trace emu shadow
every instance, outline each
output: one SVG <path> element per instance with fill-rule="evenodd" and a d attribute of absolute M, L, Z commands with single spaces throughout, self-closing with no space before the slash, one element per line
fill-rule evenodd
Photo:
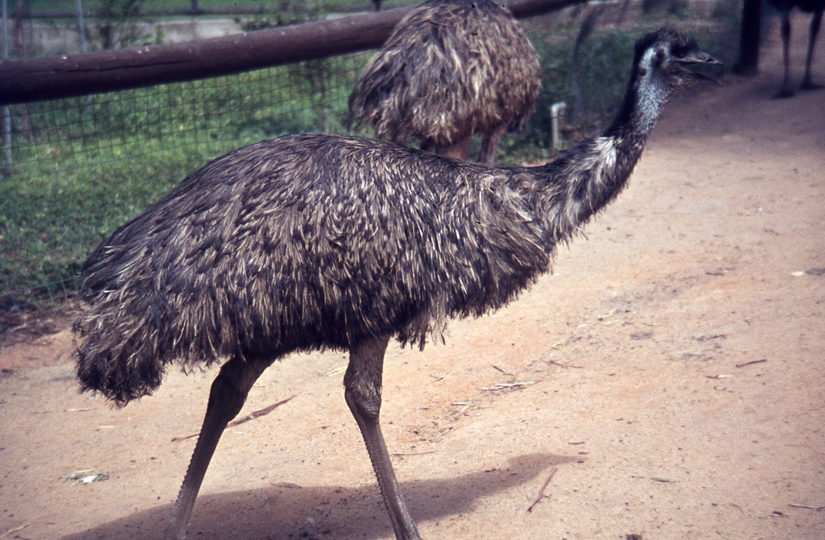
<path fill-rule="evenodd" d="M 377 484 L 357 488 L 329 487 L 278 487 L 213 494 L 204 494 L 198 498 L 187 534 L 188 538 L 200 540 L 224 540 L 230 538 L 278 540 L 296 538 L 371 539 L 392 536 L 393 532 Z M 419 522 L 428 522 L 459 514 L 472 513 L 476 500 L 519 486 L 536 483 L 534 491 L 539 489 L 542 473 L 550 467 L 577 461 L 578 457 L 541 453 L 513 457 L 505 468 L 477 472 L 454 478 L 424 480 L 402 483 L 402 489 L 412 513 Z M 171 503 L 121 518 L 80 533 L 65 536 L 63 540 L 89 540 L 96 539 L 138 540 L 161 537 L 171 516 Z"/>

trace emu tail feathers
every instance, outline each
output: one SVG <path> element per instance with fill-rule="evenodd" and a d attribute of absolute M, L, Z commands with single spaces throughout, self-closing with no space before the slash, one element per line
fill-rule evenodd
<path fill-rule="evenodd" d="M 82 391 L 98 391 L 119 406 L 124 406 L 130 401 L 152 393 L 160 385 L 165 369 L 165 362 L 152 353 L 153 347 L 138 343 L 138 336 L 134 332 L 129 335 L 123 333 L 123 329 L 121 325 L 104 326 L 105 322 L 104 318 L 93 314 L 86 314 L 74 324 L 74 332 L 82 340 L 78 348 L 77 375 L 80 381 Z"/>

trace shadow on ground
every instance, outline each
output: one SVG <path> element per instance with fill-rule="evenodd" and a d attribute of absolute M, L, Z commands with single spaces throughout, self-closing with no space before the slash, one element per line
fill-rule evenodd
<path fill-rule="evenodd" d="M 236 538 L 273 540 L 295 538 L 359 538 L 370 539 L 391 537 L 393 533 L 377 485 L 373 484 L 359 488 L 276 486 L 264 489 L 204 495 L 197 500 L 187 538 L 202 540 Z M 401 487 L 413 515 L 418 522 L 437 521 L 471 512 L 477 500 L 524 484 L 535 479 L 550 467 L 578 461 L 575 457 L 538 453 L 512 458 L 506 468 L 481 471 L 464 476 L 402 483 Z M 171 505 L 163 505 L 119 519 L 81 533 L 65 536 L 64 540 L 161 538 L 171 512 Z M 525 500 L 525 511 L 530 502 Z"/>

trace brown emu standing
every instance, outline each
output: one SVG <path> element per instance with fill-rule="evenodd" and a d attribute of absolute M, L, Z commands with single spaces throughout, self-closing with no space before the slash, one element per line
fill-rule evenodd
<path fill-rule="evenodd" d="M 519 25 L 508 11 L 490 0 L 430 0 L 410 11 L 399 23 L 382 48 L 366 67 L 349 100 L 349 119 L 360 129 L 371 125 L 377 137 L 402 144 L 417 138 L 422 149 L 468 160 L 470 136 L 474 133 L 484 134 L 478 161 L 493 164 L 502 134 L 523 128 L 533 112 L 541 87 L 541 69 L 538 55 Z"/>
<path fill-rule="evenodd" d="M 120 405 L 150 393 L 160 384 L 167 365 L 176 361 L 186 366 L 224 362 L 212 385 L 203 425 L 165 537 L 183 538 L 206 469 L 227 423 L 238 414 L 254 382 L 268 366 L 292 352 L 329 348 L 350 351 L 350 361 L 344 379 L 346 401 L 362 433 L 397 539 L 420 538 L 401 495 L 379 425 L 384 354 L 390 339 L 421 346 L 432 336 L 439 336 L 448 317 L 477 316 L 505 305 L 549 268 L 557 243 L 567 241 L 624 188 L 665 101 L 700 78 L 689 66 L 718 63 L 673 30 L 659 30 L 636 43 L 634 66 L 627 93 L 616 119 L 602 136 L 587 140 L 539 167 L 496 167 L 462 161 L 373 139 L 313 134 L 287 136 L 254 144 L 218 158 L 184 180 L 175 190 L 102 243 L 84 264 L 83 296 L 88 306 L 74 327 L 79 336 L 78 374 L 83 390 L 97 390 Z"/>
<path fill-rule="evenodd" d="M 800 89 L 805 90 L 818 89 L 822 87 L 814 84 L 811 79 L 811 67 L 814 48 L 825 8 L 825 0 L 768 0 L 780 11 L 781 19 L 781 34 L 783 46 L 783 60 L 784 66 L 782 87 L 775 97 L 780 98 L 792 97 L 794 93 L 790 83 L 789 64 L 790 33 L 791 29 L 790 20 L 790 13 L 794 6 L 798 7 L 803 11 L 812 13 L 804 74 Z"/>

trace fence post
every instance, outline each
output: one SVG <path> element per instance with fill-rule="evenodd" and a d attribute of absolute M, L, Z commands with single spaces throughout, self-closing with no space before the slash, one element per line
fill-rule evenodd
<path fill-rule="evenodd" d="M 762 0 L 744 0 L 741 28 L 740 41 L 739 59 L 734 67 L 734 71 L 745 76 L 755 76 L 758 72 L 758 61 L 760 42 Z"/>
<path fill-rule="evenodd" d="M 81 52 L 86 53 L 87 51 L 87 46 L 85 34 L 85 27 L 83 19 L 83 13 L 81 0 L 76 0 L 77 10 L 78 27 L 80 36 Z M 93 98 L 90 93 L 87 97 L 87 102 L 90 108 L 92 107 L 93 103 Z"/>
<path fill-rule="evenodd" d="M 3 107 L 3 130 L 6 162 L 5 167 L 6 172 L 10 172 L 12 167 L 12 151 L 11 128 L 11 121 L 10 106 L 7 105 Z M 2 13 L 3 35 L 3 60 L 8 59 L 8 0 L 2 0 Z"/>

